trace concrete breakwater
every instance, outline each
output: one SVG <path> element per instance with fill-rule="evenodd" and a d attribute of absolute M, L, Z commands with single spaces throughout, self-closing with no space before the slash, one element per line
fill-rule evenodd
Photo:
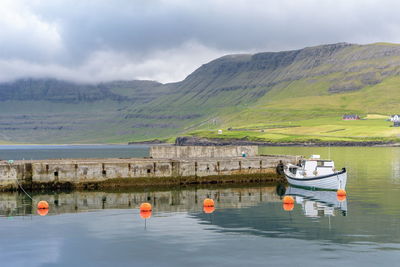
<path fill-rule="evenodd" d="M 18 183 L 27 189 L 33 190 L 37 189 L 66 187 L 71 188 L 96 188 L 100 187 L 135 186 L 178 184 L 241 182 L 250 182 L 257 181 L 261 182 L 277 180 L 276 170 L 277 166 L 288 162 L 296 163 L 300 157 L 292 156 L 258 155 L 258 146 L 213 146 L 205 147 L 183 146 L 156 146 L 150 148 L 150 158 L 104 159 L 69 159 L 17 161 L 13 162 L 5 161 L 0 161 L 0 190 L 13 190 L 18 189 Z"/>

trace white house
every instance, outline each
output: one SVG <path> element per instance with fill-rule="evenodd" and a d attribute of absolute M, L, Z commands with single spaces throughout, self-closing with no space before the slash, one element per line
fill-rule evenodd
<path fill-rule="evenodd" d="M 400 115 L 396 114 L 397 115 L 392 115 L 390 119 L 391 122 L 399 122 L 400 120 Z"/>

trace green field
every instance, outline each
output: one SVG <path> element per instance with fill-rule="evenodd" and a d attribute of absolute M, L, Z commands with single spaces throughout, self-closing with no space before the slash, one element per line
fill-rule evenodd
<path fill-rule="evenodd" d="M 395 127 L 391 127 L 392 123 L 381 119 L 365 119 L 354 121 L 345 121 L 340 118 L 334 117 L 330 118 L 320 118 L 290 122 L 282 122 L 279 124 L 257 124 L 239 128 L 234 128 L 230 130 L 222 128 L 223 134 L 218 134 L 218 129 L 194 131 L 189 135 L 211 138 L 236 139 L 243 139 L 255 141 L 278 142 L 306 142 L 310 141 L 317 142 L 341 141 L 354 142 L 377 141 L 400 141 L 400 128 Z"/>
<path fill-rule="evenodd" d="M 274 142 L 339 141 L 357 142 L 372 141 L 386 141 L 395 142 L 400 141 L 400 128 L 392 127 L 393 123 L 387 120 L 391 114 L 400 114 L 400 97 L 398 93 L 400 88 L 400 80 L 398 76 L 385 79 L 375 85 L 367 86 L 357 91 L 332 94 L 327 94 L 326 77 L 313 78 L 312 86 L 306 86 L 310 83 L 306 80 L 296 81 L 279 88 L 272 89 L 265 97 L 260 99 L 253 105 L 224 116 L 220 127 L 223 131 L 222 135 L 217 134 L 217 127 L 189 132 L 188 134 L 203 137 L 244 139 Z M 351 121 L 345 121 L 341 119 L 344 114 L 358 114 L 363 120 Z M 227 131 L 231 127 L 236 131 Z"/>

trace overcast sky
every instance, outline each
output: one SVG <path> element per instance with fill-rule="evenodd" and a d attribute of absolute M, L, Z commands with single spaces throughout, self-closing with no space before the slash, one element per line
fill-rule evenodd
<path fill-rule="evenodd" d="M 6 81 L 22 77 L 50 77 L 69 80 L 89 82 L 116 80 L 148 79 L 163 82 L 180 81 L 198 67 L 217 57 L 232 53 L 248 53 L 294 49 L 315 45 L 340 42 L 364 43 L 381 42 L 400 42 L 400 1 L 390 0 L 129 0 L 0 0 L 0 81 Z"/>

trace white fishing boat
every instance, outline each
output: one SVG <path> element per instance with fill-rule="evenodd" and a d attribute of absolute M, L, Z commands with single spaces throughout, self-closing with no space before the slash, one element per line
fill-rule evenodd
<path fill-rule="evenodd" d="M 298 165 L 289 164 L 285 165 L 284 169 L 284 173 L 287 180 L 289 184 L 296 186 L 304 187 L 314 189 L 321 189 L 334 190 L 345 189 L 347 180 L 347 173 L 345 167 L 338 171 L 335 169 L 334 160 L 326 160 L 320 159 L 320 155 L 314 155 L 309 159 L 301 160 Z"/>

